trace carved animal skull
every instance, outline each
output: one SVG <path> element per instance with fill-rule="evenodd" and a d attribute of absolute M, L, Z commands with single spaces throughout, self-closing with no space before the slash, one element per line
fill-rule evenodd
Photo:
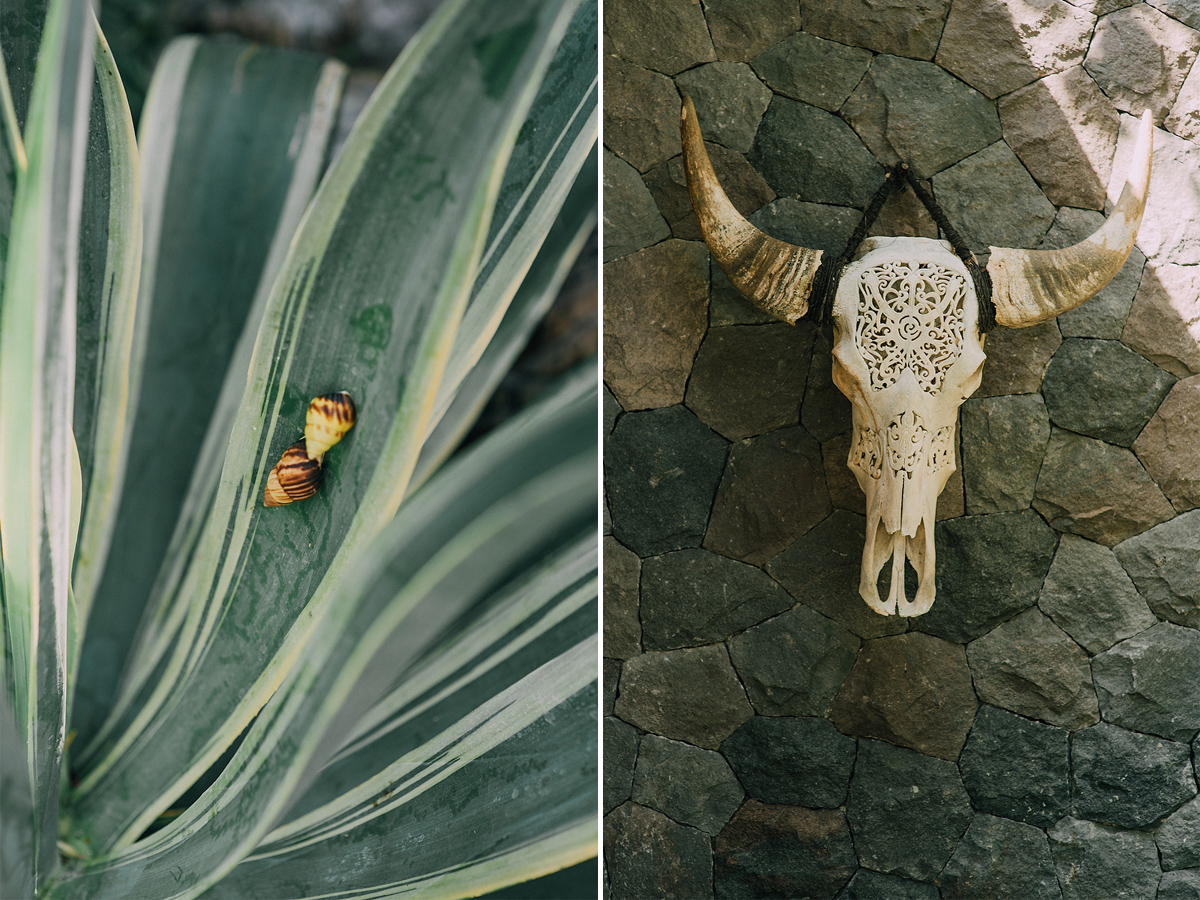
<path fill-rule="evenodd" d="M 833 303 L 833 380 L 853 406 L 853 438 L 848 463 L 867 499 L 867 523 L 859 590 L 866 603 L 879 614 L 922 615 L 935 600 L 934 527 L 936 500 L 955 468 L 954 447 L 958 407 L 979 387 L 985 357 L 974 282 L 949 243 L 925 238 L 878 237 L 866 239 L 842 274 Z M 1133 247 L 1149 183 L 1153 129 L 1148 111 L 1143 117 L 1131 169 L 1116 207 L 1095 234 L 1070 248 L 1042 251 L 992 247 L 987 269 L 998 324 L 1024 328 L 1055 317 L 1092 297 L 1117 274 Z M 710 252 L 734 285 L 759 307 L 791 325 L 806 314 L 822 252 L 781 242 L 759 231 L 736 210 L 717 181 L 702 140 L 691 99 L 684 99 L 681 126 L 685 165 L 692 204 Z M 877 586 L 879 573 L 890 558 L 892 565 L 890 594 L 881 602 Z M 904 573 L 906 558 L 917 574 L 918 589 L 912 602 L 905 596 Z"/>

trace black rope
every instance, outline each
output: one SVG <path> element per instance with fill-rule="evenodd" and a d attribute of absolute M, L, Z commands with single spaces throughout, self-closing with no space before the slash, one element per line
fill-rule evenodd
<path fill-rule="evenodd" d="M 815 275 L 809 303 L 808 317 L 823 325 L 830 322 L 835 297 L 842 274 L 877 218 L 886 200 L 897 190 L 907 183 L 950 243 L 971 276 L 977 298 L 979 313 L 979 331 L 984 334 L 995 326 L 995 307 L 992 301 L 992 284 L 989 274 L 981 267 L 959 232 L 954 228 L 936 200 L 919 182 L 907 164 L 899 163 L 886 173 L 884 182 L 874 195 L 840 256 L 824 255 Z"/>

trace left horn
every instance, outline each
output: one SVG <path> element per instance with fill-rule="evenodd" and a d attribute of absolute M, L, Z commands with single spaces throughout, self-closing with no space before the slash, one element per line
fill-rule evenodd
<path fill-rule="evenodd" d="M 1134 156 L 1120 198 L 1104 225 L 1084 241 L 1064 249 L 1040 251 L 992 247 L 987 269 L 992 281 L 997 323 L 1010 327 L 1026 327 L 1051 319 L 1081 304 L 1102 289 L 1120 270 L 1132 250 L 1144 208 L 1150 177 L 1153 137 L 1151 117 L 1148 109 L 1143 115 Z"/>
<path fill-rule="evenodd" d="M 718 182 L 702 139 L 693 102 L 685 96 L 681 116 L 681 131 L 684 160 L 690 197 L 705 241 L 713 257 L 740 291 L 766 312 L 792 325 L 807 312 L 814 280 L 823 252 L 785 243 L 763 233 L 738 212 Z"/>

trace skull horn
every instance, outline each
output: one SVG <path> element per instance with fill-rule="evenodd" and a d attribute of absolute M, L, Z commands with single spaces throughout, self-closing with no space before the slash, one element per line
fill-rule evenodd
<path fill-rule="evenodd" d="M 987 269 L 992 281 L 997 322 L 1008 327 L 1026 327 L 1051 319 L 1081 304 L 1099 291 L 1117 274 L 1132 250 L 1145 205 L 1151 168 L 1153 133 L 1150 111 L 1143 114 L 1136 147 L 1124 187 L 1117 203 L 1104 225 L 1084 241 L 1064 249 L 1039 251 L 992 247 Z"/>
<path fill-rule="evenodd" d="M 788 244 L 764 234 L 737 211 L 720 185 L 704 145 L 692 99 L 684 97 L 681 124 L 683 154 L 690 197 L 705 241 L 713 257 L 740 291 L 766 312 L 792 325 L 806 313 L 815 275 L 823 252 Z"/>

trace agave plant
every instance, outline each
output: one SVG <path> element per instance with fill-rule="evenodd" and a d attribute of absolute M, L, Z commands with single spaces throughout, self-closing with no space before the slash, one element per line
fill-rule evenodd
<path fill-rule="evenodd" d="M 0 275 L 0 535 L 4 654 L 0 714 L 0 897 L 467 897 L 556 871 L 596 855 L 597 748 L 596 365 L 586 361 L 528 409 L 465 449 L 455 449 L 562 284 L 596 220 L 597 9 L 577 0 L 447 0 L 391 67 L 330 163 L 330 143 L 346 71 L 339 63 L 290 51 L 188 37 L 169 45 L 156 68 L 136 137 L 118 71 L 86 0 L 7 0 L 0 14 Z M 357 425 L 324 457 L 322 489 L 302 502 L 266 509 L 262 496 L 270 469 L 302 432 L 310 398 L 346 390 L 358 405 Z"/>

